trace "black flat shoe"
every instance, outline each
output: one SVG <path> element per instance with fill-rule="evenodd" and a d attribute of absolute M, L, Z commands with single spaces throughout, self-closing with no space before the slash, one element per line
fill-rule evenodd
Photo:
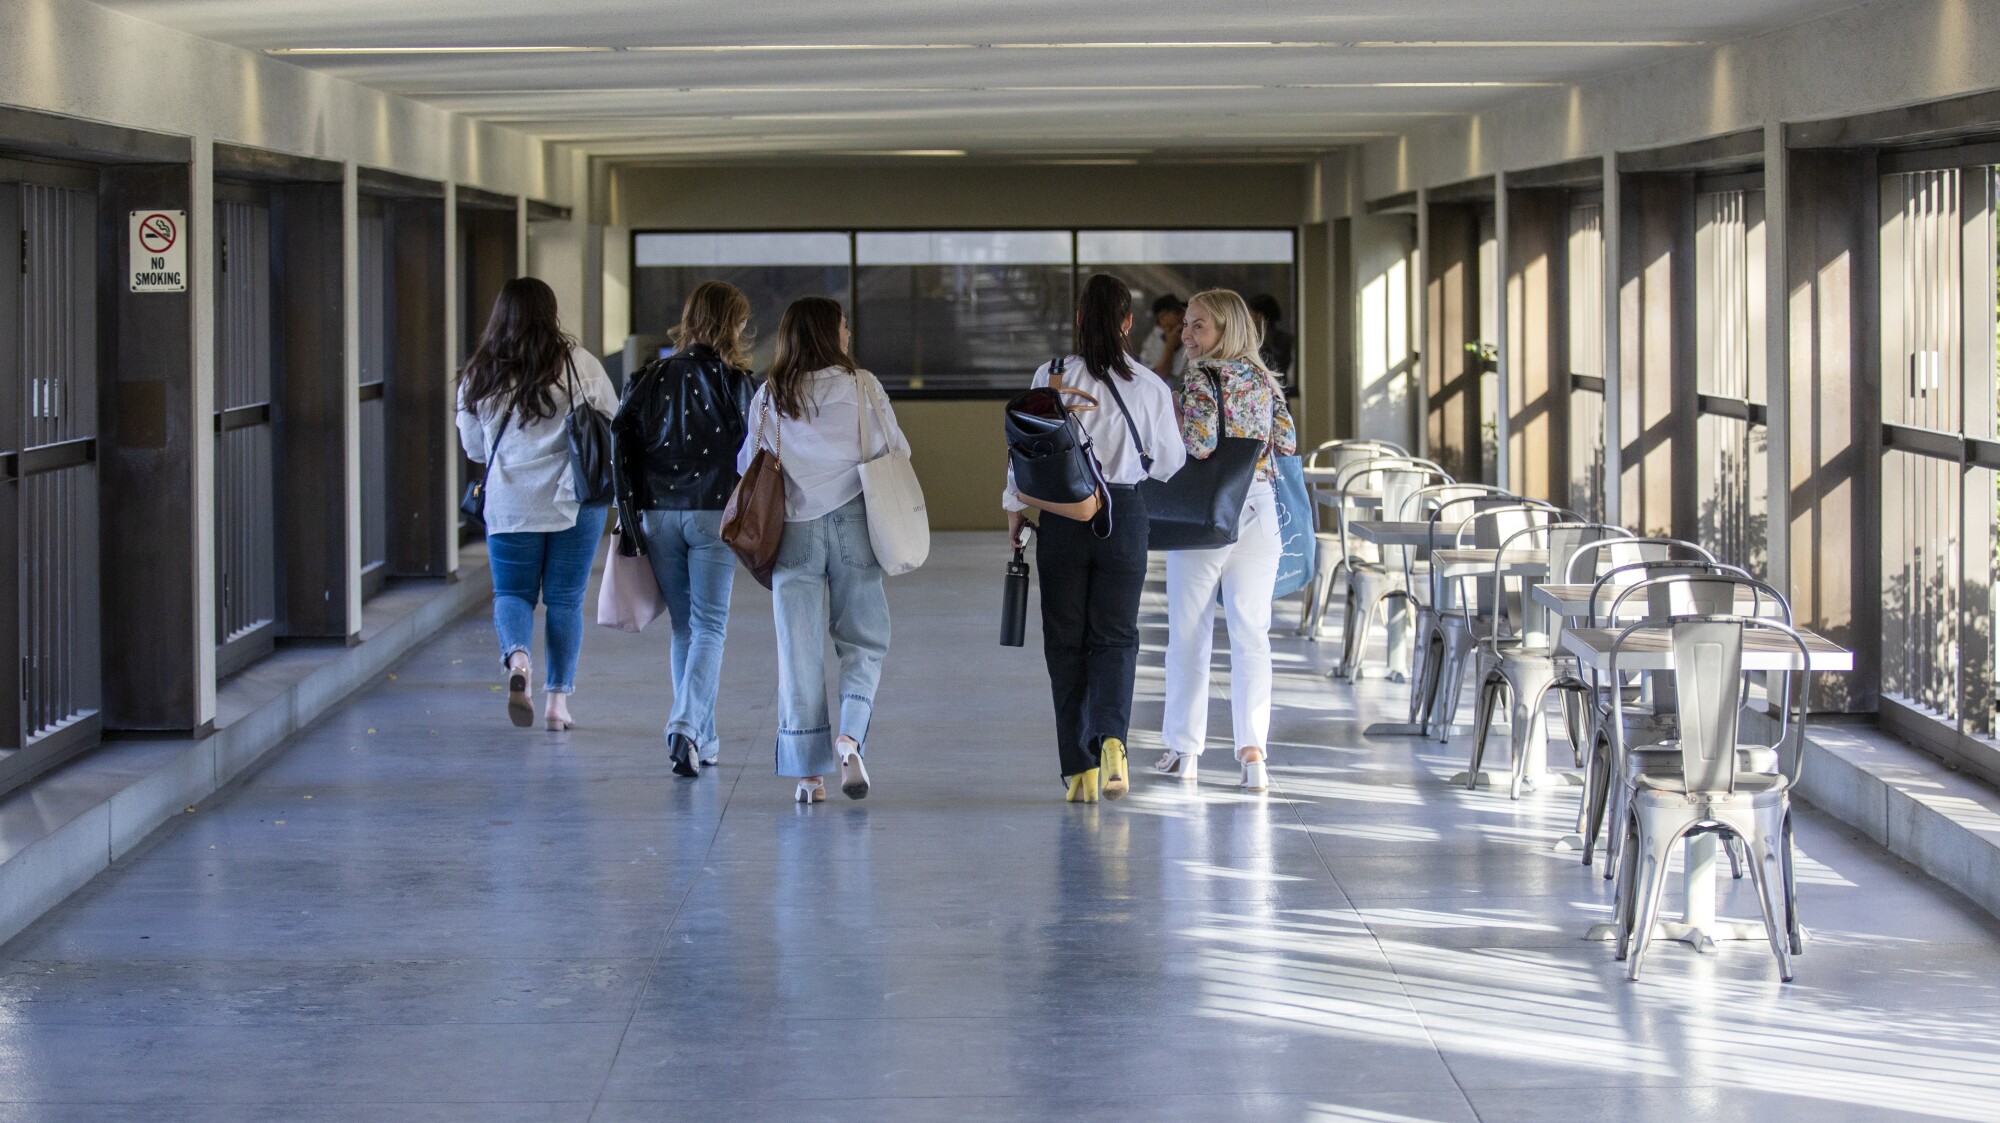
<path fill-rule="evenodd" d="M 669 738 L 669 748 L 674 774 L 688 778 L 698 777 L 700 773 L 697 747 L 690 738 L 680 734 L 672 734 Z"/>

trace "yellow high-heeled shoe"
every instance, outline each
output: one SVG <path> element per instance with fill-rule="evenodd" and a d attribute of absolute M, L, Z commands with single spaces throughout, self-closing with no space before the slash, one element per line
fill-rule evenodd
<path fill-rule="evenodd" d="M 1076 803 L 1093 803 L 1099 800 L 1100 769 L 1093 769 L 1067 777 L 1068 783 L 1066 801 Z"/>
<path fill-rule="evenodd" d="M 1102 779 L 1102 795 L 1105 800 L 1115 801 L 1125 796 L 1129 790 L 1127 753 L 1121 739 L 1108 737 L 1103 739 L 1100 750 L 1100 772 Z"/>

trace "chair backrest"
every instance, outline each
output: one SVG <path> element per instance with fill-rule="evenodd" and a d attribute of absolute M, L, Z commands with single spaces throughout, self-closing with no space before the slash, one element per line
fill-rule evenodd
<path fill-rule="evenodd" d="M 1544 527 L 1559 520 L 1562 513 L 1550 504 L 1534 500 L 1518 499 L 1511 503 L 1475 511 L 1461 523 L 1455 535 L 1457 545 L 1488 549 L 1499 549 L 1502 543 L 1524 531 Z M 1455 599 L 1470 615 L 1485 617 L 1506 614 L 1510 606 L 1501 604 L 1497 599 L 1500 591 L 1490 572 L 1458 581 Z M 1512 606 L 1512 619 L 1521 619 L 1517 604 Z"/>
<path fill-rule="evenodd" d="M 1309 452 L 1302 463 L 1308 467 L 1340 467 L 1359 459 L 1365 459 L 1375 456 L 1409 456 L 1408 450 L 1393 442 L 1371 439 L 1338 439 L 1324 442 Z"/>
<path fill-rule="evenodd" d="M 1733 619 L 1695 619 L 1675 622 L 1671 628 L 1677 698 L 1678 733 L 1687 792 L 1729 792 L 1734 791 L 1742 696 L 1743 624 Z"/>
<path fill-rule="evenodd" d="M 1789 601 L 1777 589 L 1733 566 L 1687 562 L 1644 563 L 1643 579 L 1621 587 L 1612 598 L 1606 612 L 1615 620 L 1628 600 L 1644 595 L 1647 618 L 1657 620 L 1698 616 L 1725 616 L 1744 615 L 1757 618 L 1775 618 L 1789 627 L 1793 622 Z M 1738 595 L 1746 591 L 1751 595 L 1750 612 L 1740 612 Z"/>
<path fill-rule="evenodd" d="M 1596 580 L 1596 568 L 1607 563 L 1612 567 L 1626 567 L 1638 563 L 1686 559 L 1712 563 L 1717 560 L 1710 551 L 1696 543 L 1671 538 L 1637 536 L 1621 530 L 1619 535 L 1587 543 L 1571 556 L 1563 579 L 1564 583 L 1584 583 Z"/>

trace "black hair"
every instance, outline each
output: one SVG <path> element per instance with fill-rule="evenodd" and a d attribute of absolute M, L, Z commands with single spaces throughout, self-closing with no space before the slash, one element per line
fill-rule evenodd
<path fill-rule="evenodd" d="M 1127 359 L 1124 325 L 1131 314 L 1131 291 L 1123 282 L 1107 274 L 1099 273 L 1090 277 L 1079 295 L 1073 347 L 1092 376 L 1104 381 L 1112 372 L 1130 382 L 1135 374 Z"/>
<path fill-rule="evenodd" d="M 1283 312 L 1275 297 L 1268 293 L 1258 293 L 1246 302 L 1249 309 L 1263 317 L 1267 324 L 1274 325 L 1281 321 Z"/>
<path fill-rule="evenodd" d="M 549 286 L 534 277 L 508 279 L 496 299 L 481 341 L 460 372 L 466 408 L 476 413 L 488 401 L 497 401 L 500 408 L 519 414 L 522 424 L 556 416 L 555 387 L 566 375 L 570 349 L 576 341 L 562 331 L 558 318 L 556 298 Z"/>
<path fill-rule="evenodd" d="M 1165 312 L 1185 312 L 1188 304 L 1170 292 L 1162 295 L 1153 302 L 1152 313 L 1156 317 Z"/>

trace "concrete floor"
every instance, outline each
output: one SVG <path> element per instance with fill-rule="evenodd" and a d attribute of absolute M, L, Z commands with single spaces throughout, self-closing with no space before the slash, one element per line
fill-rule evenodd
<path fill-rule="evenodd" d="M 740 581 L 722 717 L 724 764 L 695 782 L 671 777 L 657 730 L 667 708 L 664 629 L 636 638 L 593 627 L 587 639 L 574 734 L 524 733 L 505 724 L 488 622 L 469 616 L 241 783 L 201 806 L 0 951 L 0 1121 L 745 1121 L 1308 1120 L 1323 1123 L 2000 1119 L 2000 928 L 1990 916 L 1814 815 L 1801 828 L 1803 910 L 1816 939 L 1783 986 L 1762 943 L 1727 944 L 1715 957 L 1658 944 L 1642 983 L 1626 982 L 1608 947 L 1577 938 L 1609 912 L 1607 884 L 1549 846 L 1573 814 L 1573 789 L 1523 799 L 1446 785 L 1464 749 L 1360 736 L 1362 726 L 1400 711 L 1403 688 L 1324 679 L 1325 648 L 1282 639 L 1271 796 L 1242 797 L 1221 753 L 1197 792 L 1141 774 L 1131 799 L 1088 808 L 1060 802 L 1040 654 L 994 644 L 1003 556 L 997 536 L 943 535 L 927 568 L 891 583 L 896 632 L 871 752 L 877 794 L 802 810 L 771 772 L 774 672 L 767 593 Z M 1157 728 L 1162 628 L 1157 587 L 1150 599 L 1137 727 Z M 1725 913 L 1755 915 L 1748 892 L 1732 892 Z M 1135 760 L 1150 765 L 1158 738 L 1139 733 Z"/>

